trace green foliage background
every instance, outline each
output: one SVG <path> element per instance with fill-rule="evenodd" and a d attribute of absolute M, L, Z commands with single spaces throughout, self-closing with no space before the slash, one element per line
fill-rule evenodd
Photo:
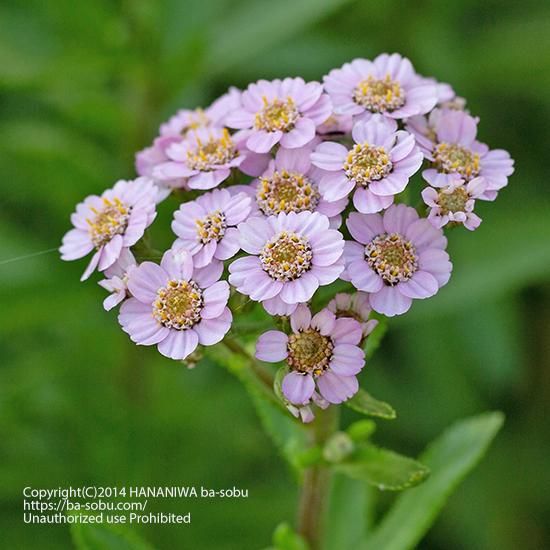
<path fill-rule="evenodd" d="M 419 71 L 451 83 L 481 120 L 481 141 L 510 150 L 518 170 L 495 204 L 481 204 L 482 226 L 476 233 L 452 232 L 450 249 L 455 265 L 452 281 L 433 299 L 415 304 L 411 313 L 390 323 L 389 333 L 365 373 L 361 384 L 398 409 L 398 421 L 379 425 L 378 442 L 414 456 L 452 420 L 488 409 L 504 410 L 508 421 L 485 460 L 460 488 L 421 547 L 426 549 L 535 550 L 550 546 L 550 441 L 548 421 L 550 394 L 550 204 L 548 186 L 550 123 L 550 5 L 542 1 L 484 0 L 438 1 L 264 0 L 3 0 L 0 9 L 0 404 L 0 530 L 5 548 L 71 548 L 69 529 L 57 526 L 23 526 L 21 488 L 90 485 L 196 485 L 249 488 L 249 500 L 179 503 L 170 501 L 151 503 L 151 511 L 193 512 L 192 527 L 145 527 L 140 532 L 158 548 L 237 550 L 267 546 L 275 524 L 294 517 L 297 488 L 292 476 L 261 429 L 252 405 L 237 380 L 213 363 L 191 371 L 149 349 L 132 347 L 117 325 L 115 314 L 102 311 L 104 292 L 92 282 L 78 283 L 85 262 L 62 263 L 55 252 L 17 261 L 3 261 L 58 246 L 76 201 L 133 174 L 133 153 L 150 142 L 159 123 L 180 106 L 205 105 L 231 85 L 243 86 L 253 80 L 299 74 L 310 80 L 356 56 L 372 57 L 383 51 L 398 51 L 410 57 Z M 173 202 L 163 204 L 154 231 L 159 247 L 171 243 L 168 225 Z"/>

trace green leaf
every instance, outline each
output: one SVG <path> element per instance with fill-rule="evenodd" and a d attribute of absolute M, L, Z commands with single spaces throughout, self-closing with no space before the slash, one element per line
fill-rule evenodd
<path fill-rule="evenodd" d="M 73 541 L 77 550 L 153 550 L 153 547 L 132 531 L 125 526 L 106 524 L 73 523 L 70 528 Z"/>
<path fill-rule="evenodd" d="M 357 548 L 358 543 L 366 536 L 372 517 L 374 498 L 373 490 L 364 482 L 353 479 L 341 474 L 335 474 L 333 478 L 330 497 L 328 516 L 331 520 L 327 523 L 325 535 L 325 550 L 351 550 Z"/>
<path fill-rule="evenodd" d="M 380 550 L 406 550 L 415 547 L 432 524 L 448 498 L 453 491 L 469 472 L 481 459 L 503 423 L 503 414 L 498 412 L 484 414 L 458 422 L 432 443 L 420 459 L 431 469 L 431 477 L 421 486 L 411 490 L 400 496 L 374 532 L 359 548 L 366 550 L 373 548 Z"/>
<path fill-rule="evenodd" d="M 335 470 L 343 473 L 352 478 L 362 480 L 382 490 L 401 490 L 416 485 L 425 479 L 430 473 L 428 468 L 416 460 L 403 456 L 391 451 L 366 444 L 359 449 L 350 459 L 335 466 Z"/>
<path fill-rule="evenodd" d="M 275 550 L 308 550 L 308 546 L 302 537 L 298 534 L 286 523 L 281 523 L 275 530 L 273 536 L 273 543 Z"/>
<path fill-rule="evenodd" d="M 352 398 L 345 402 L 347 406 L 360 413 L 371 416 L 387 419 L 392 419 L 396 418 L 396 411 L 387 403 L 377 400 L 364 390 L 360 389 Z"/>

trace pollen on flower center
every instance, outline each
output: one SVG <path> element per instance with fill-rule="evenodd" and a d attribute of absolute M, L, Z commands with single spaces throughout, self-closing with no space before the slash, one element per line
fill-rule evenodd
<path fill-rule="evenodd" d="M 291 369 L 301 373 L 313 374 L 315 376 L 321 375 L 328 367 L 333 351 L 333 342 L 329 337 L 321 335 L 317 330 L 309 328 L 297 334 L 294 333 L 289 336 L 288 345 L 288 353 L 287 362 Z"/>
<path fill-rule="evenodd" d="M 269 177 L 264 177 L 260 178 L 260 184 L 257 191 L 257 204 L 261 211 L 266 215 L 276 215 L 282 212 L 288 213 L 293 212 L 297 213 L 308 210 L 311 211 L 315 210 L 320 200 L 320 194 L 316 186 L 306 177 L 302 174 L 285 170 L 280 171 L 276 171 Z"/>
<path fill-rule="evenodd" d="M 396 232 L 389 234 L 385 233 L 377 236 L 369 243 L 365 247 L 365 258 L 370 267 L 384 280 L 385 284 L 392 286 L 400 282 L 404 282 L 410 279 L 418 268 L 418 259 L 416 250 L 412 243 Z"/>
<path fill-rule="evenodd" d="M 217 138 L 210 136 L 207 142 L 203 142 L 197 136 L 196 141 L 198 146 L 193 150 L 187 151 L 187 163 L 192 170 L 207 171 L 228 163 L 237 156 L 237 152 L 228 130 L 224 128 L 221 137 Z"/>
<path fill-rule="evenodd" d="M 450 144 L 442 142 L 436 146 L 434 152 L 434 163 L 438 170 L 448 173 L 457 173 L 465 178 L 470 179 L 479 175 L 480 167 L 479 163 L 480 159 L 478 154 L 465 147 L 455 144 Z"/>
<path fill-rule="evenodd" d="M 464 212 L 466 208 L 466 204 L 470 198 L 467 191 L 464 187 L 458 187 L 450 193 L 447 193 L 443 191 L 439 191 L 438 196 L 438 203 L 441 209 L 442 214 L 458 212 Z"/>
<path fill-rule="evenodd" d="M 174 280 L 170 280 L 166 286 L 157 291 L 157 298 L 153 304 L 153 317 L 163 325 L 168 328 L 172 328 L 178 330 L 184 330 L 190 328 L 200 321 L 200 315 L 203 305 L 202 291 L 194 281 Z"/>
<path fill-rule="evenodd" d="M 400 84 L 396 81 L 392 80 L 390 76 L 386 75 L 384 79 L 377 79 L 370 75 L 365 79 L 359 82 L 355 88 L 353 94 L 354 101 L 368 110 L 376 113 L 391 112 L 403 106 L 405 102 L 405 94 Z"/>
<path fill-rule="evenodd" d="M 310 269 L 313 255 L 311 246 L 305 237 L 292 232 L 283 231 L 270 240 L 264 247 L 259 255 L 262 267 L 273 279 L 286 282 L 299 278 L 302 274 Z"/>
<path fill-rule="evenodd" d="M 225 214 L 218 210 L 213 213 L 205 217 L 206 218 L 196 220 L 197 233 L 202 243 L 206 244 L 213 240 L 219 242 L 224 235 L 227 227 Z"/>
<path fill-rule="evenodd" d="M 100 211 L 92 207 L 91 209 L 95 216 L 93 219 L 86 219 L 89 226 L 89 230 L 92 242 L 97 249 L 111 240 L 115 235 L 124 233 L 128 223 L 130 211 L 130 207 L 124 205 L 117 197 L 112 200 L 103 197 L 104 206 Z"/>
<path fill-rule="evenodd" d="M 254 126 L 256 130 L 264 130 L 270 132 L 278 131 L 287 132 L 293 129 L 296 122 L 299 116 L 299 112 L 291 96 L 284 100 L 276 98 L 270 101 L 264 96 L 262 99 L 264 104 L 261 110 L 255 116 Z"/>
<path fill-rule="evenodd" d="M 382 179 L 390 173 L 392 169 L 392 165 L 389 156 L 383 147 L 372 146 L 367 143 L 355 144 L 353 148 L 348 152 L 344 165 L 344 170 L 347 177 L 358 185 L 368 187 L 369 183 Z"/>

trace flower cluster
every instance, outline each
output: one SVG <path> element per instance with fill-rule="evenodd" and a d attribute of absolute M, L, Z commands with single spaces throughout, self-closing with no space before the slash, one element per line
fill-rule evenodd
<path fill-rule="evenodd" d="M 211 346 L 223 340 L 231 328 L 230 289 L 249 298 L 239 305 L 249 312 L 256 302 L 273 317 L 289 318 L 291 328 L 256 334 L 256 359 L 285 365 L 280 395 L 291 412 L 306 422 L 313 418 L 312 406 L 323 407 L 349 400 L 359 389 L 357 376 L 366 364 L 362 346 L 379 321 L 373 315 L 395 316 L 409 311 L 413 301 L 434 296 L 449 280 L 452 268 L 443 230 L 461 225 L 473 231 L 482 221 L 474 211 L 479 202 L 495 200 L 513 172 L 513 161 L 507 151 L 490 148 L 477 139 L 479 119 L 465 110 L 465 101 L 448 85 L 417 74 L 409 60 L 397 54 L 382 54 L 373 60 L 357 59 L 329 72 L 321 82 L 305 82 L 301 77 L 252 83 L 243 91 L 233 88 L 205 109 L 181 110 L 161 126 L 152 144 L 136 154 L 137 179 L 119 182 L 100 196 L 90 196 L 77 206 L 71 220 L 74 227 L 65 235 L 60 251 L 64 260 L 75 260 L 94 253 L 81 279 L 87 279 L 96 268 L 106 277 L 98 283 L 110 293 L 103 303 L 107 311 L 120 304 L 119 324 L 137 345 L 156 345 L 161 355 L 183 361 L 200 346 Z M 170 197 L 175 205 L 171 226 L 175 239 L 158 264 L 151 260 L 145 232 L 155 219 L 157 204 Z M 320 287 L 327 287 L 316 301 L 325 305 L 313 315 L 311 303 Z M 330 286 L 339 279 L 349 290 L 330 294 Z"/>

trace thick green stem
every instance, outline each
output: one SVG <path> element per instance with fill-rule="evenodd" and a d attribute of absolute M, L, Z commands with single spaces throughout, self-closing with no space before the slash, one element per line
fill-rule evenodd
<path fill-rule="evenodd" d="M 311 550 L 321 550 L 324 532 L 324 525 L 327 511 L 330 487 L 330 468 L 325 465 L 315 465 L 305 469 L 298 510 L 298 531 L 307 541 Z M 329 437 L 338 429 L 339 417 L 338 407 L 330 407 L 325 410 L 319 410 L 315 419 L 311 426 L 310 435 L 312 446 L 323 446 Z"/>

